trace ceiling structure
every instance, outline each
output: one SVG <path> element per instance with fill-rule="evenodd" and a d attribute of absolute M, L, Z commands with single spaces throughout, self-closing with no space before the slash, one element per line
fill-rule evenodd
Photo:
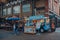
<path fill-rule="evenodd" d="M 0 0 L 0 6 L 10 2 L 16 1 L 18 0 Z"/>
<path fill-rule="evenodd" d="M 2 2 L 2 3 L 8 3 L 9 2 L 17 1 L 17 0 L 0 0 L 0 4 Z M 32 1 L 32 0 L 25 0 L 25 1 Z M 38 1 L 38 0 L 34 0 L 34 1 Z M 22 0 L 19 1 L 22 1 Z M 24 0 L 23 0 L 24 1 Z"/>
<path fill-rule="evenodd" d="M 16 0 L 0 0 L 0 6 L 2 5 L 6 5 L 4 4 L 8 3 L 15 1 L 18 1 Z M 33 0 L 18 0 L 21 1 L 26 1 L 24 2 L 29 1 L 31 2 Z M 35 0 L 33 1 L 37 1 L 39 0 Z"/>

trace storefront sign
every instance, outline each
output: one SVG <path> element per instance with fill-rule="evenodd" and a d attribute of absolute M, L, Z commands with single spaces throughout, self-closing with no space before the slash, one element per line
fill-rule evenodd
<path fill-rule="evenodd" d="M 6 15 L 6 9 L 3 9 L 3 15 Z"/>
<path fill-rule="evenodd" d="M 11 8 L 8 8 L 7 11 L 8 14 L 11 14 L 12 10 L 11 12 Z"/>
<path fill-rule="evenodd" d="M 13 13 L 16 14 L 16 13 L 20 13 L 20 6 L 14 6 L 13 9 Z"/>
<path fill-rule="evenodd" d="M 27 4 L 23 5 L 22 10 L 23 8 L 23 12 L 29 12 L 30 10 L 30 4 Z"/>

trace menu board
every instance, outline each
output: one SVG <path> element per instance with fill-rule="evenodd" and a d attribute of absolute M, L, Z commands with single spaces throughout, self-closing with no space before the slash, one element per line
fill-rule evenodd
<path fill-rule="evenodd" d="M 3 15 L 6 15 L 6 9 L 3 9 Z"/>
<path fill-rule="evenodd" d="M 11 8 L 8 8 L 7 11 L 8 14 L 11 14 L 12 10 L 11 12 Z"/>
<path fill-rule="evenodd" d="M 20 6 L 14 6 L 13 9 L 13 13 L 16 14 L 16 13 L 20 13 Z"/>

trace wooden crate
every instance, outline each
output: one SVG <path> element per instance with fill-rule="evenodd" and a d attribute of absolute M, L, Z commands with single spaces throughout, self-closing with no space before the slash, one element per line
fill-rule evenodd
<path fill-rule="evenodd" d="M 24 33 L 31 34 L 35 34 L 36 33 L 35 28 L 36 27 L 30 26 L 28 27 L 24 27 Z"/>

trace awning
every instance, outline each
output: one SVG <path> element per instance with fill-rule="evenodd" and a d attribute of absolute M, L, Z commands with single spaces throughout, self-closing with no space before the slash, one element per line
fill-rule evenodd
<path fill-rule="evenodd" d="M 15 20 L 13 21 L 17 20 L 21 20 L 21 18 L 15 17 L 17 18 L 9 17 L 11 18 L 6 18 L 6 20 Z"/>
<path fill-rule="evenodd" d="M 30 15 L 29 20 L 38 20 L 44 18 L 44 15 L 38 15 L 36 16 L 31 16 Z"/>

